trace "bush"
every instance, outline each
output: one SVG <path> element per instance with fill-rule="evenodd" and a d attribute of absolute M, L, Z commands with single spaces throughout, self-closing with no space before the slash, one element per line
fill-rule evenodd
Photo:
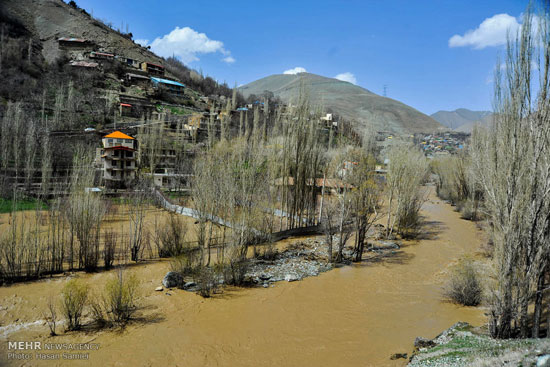
<path fill-rule="evenodd" d="M 474 200 L 468 199 L 462 203 L 461 204 L 459 209 L 461 213 L 461 218 L 464 219 L 468 220 L 475 221 L 479 220 L 479 210 L 478 205 Z"/>
<path fill-rule="evenodd" d="M 88 293 L 88 286 L 77 279 L 71 279 L 64 286 L 61 294 L 62 298 L 62 311 L 68 323 L 68 330 L 76 330 L 80 328 L 81 324 L 81 316 L 87 301 Z"/>
<path fill-rule="evenodd" d="M 199 266 L 198 257 L 196 252 L 189 252 L 186 254 L 181 254 L 171 259 L 170 264 L 170 270 L 176 272 L 182 275 L 182 277 L 189 276 L 193 276 L 196 272 Z"/>
<path fill-rule="evenodd" d="M 480 304 L 482 300 L 482 288 L 478 273 L 475 267 L 475 263 L 470 259 L 463 259 L 454 268 L 445 292 L 447 297 L 454 302 L 467 306 L 476 306 Z"/>
<path fill-rule="evenodd" d="M 135 274 L 125 277 L 123 272 L 119 271 L 117 275 L 108 281 L 105 287 L 105 308 L 110 317 L 113 322 L 124 323 L 130 320 L 137 309 L 136 304 L 138 293 L 139 282 Z"/>
<path fill-rule="evenodd" d="M 112 267 L 116 250 L 117 242 L 117 236 L 116 232 L 110 230 L 105 232 L 104 237 L 104 246 L 103 251 L 104 265 L 106 270 L 108 270 Z"/>
<path fill-rule="evenodd" d="M 187 229 L 184 219 L 179 215 L 171 214 L 166 224 L 157 231 L 158 240 L 156 241 L 158 254 L 160 258 L 164 257 L 177 256 L 183 254 L 186 248 L 185 237 Z"/>
<path fill-rule="evenodd" d="M 92 317 L 94 321 L 99 327 L 104 327 L 107 322 L 105 315 L 102 299 L 97 297 L 94 298 L 94 299 L 90 301 L 90 309 Z"/>
<path fill-rule="evenodd" d="M 255 257 L 258 259 L 268 261 L 272 261 L 276 259 L 278 254 L 278 250 L 277 249 L 273 243 L 269 243 L 265 245 L 264 245 L 256 255 Z"/>
<path fill-rule="evenodd" d="M 224 279 L 226 284 L 237 285 L 243 285 L 245 280 L 245 276 L 247 271 L 249 267 L 249 263 L 248 259 L 231 259 L 229 263 L 223 268 L 224 274 Z"/>
<path fill-rule="evenodd" d="M 208 266 L 204 266 L 197 269 L 194 279 L 197 284 L 199 288 L 199 293 L 202 297 L 206 298 L 210 297 L 212 293 L 215 293 L 218 289 L 219 285 L 220 273 L 220 267 L 212 268 Z"/>

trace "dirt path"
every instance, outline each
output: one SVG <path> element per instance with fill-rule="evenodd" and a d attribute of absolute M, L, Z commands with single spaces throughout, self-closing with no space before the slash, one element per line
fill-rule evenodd
<path fill-rule="evenodd" d="M 466 321 L 475 325 L 485 322 L 482 309 L 460 307 L 441 301 L 441 287 L 447 276 L 448 266 L 465 253 L 474 253 L 480 248 L 481 234 L 471 222 L 461 220 L 451 207 L 437 199 L 432 193 L 423 210 L 431 232 L 427 239 L 405 245 L 399 254 L 384 261 L 340 268 L 299 282 L 281 282 L 270 288 L 228 290 L 219 297 L 208 299 L 183 291 L 173 291 L 170 296 L 154 291 L 169 265 L 165 262 L 132 268 L 143 281 L 146 307 L 142 321 L 122 331 L 83 332 L 48 338 L 46 326 L 34 327 L 3 336 L 0 328 L 1 356 L 5 359 L 7 340 L 38 340 L 44 342 L 91 342 L 100 344 L 99 351 L 90 351 L 88 365 L 103 366 L 395 366 L 405 365 L 405 360 L 389 361 L 393 353 L 410 352 L 415 336 L 433 337 L 457 321 Z M 61 279 L 0 288 L 0 320 L 3 327 L 19 319 L 18 323 L 29 323 L 43 318 L 40 313 L 49 294 L 58 292 L 65 280 Z M 92 284 L 102 285 L 109 274 L 81 275 Z M 34 360 L 26 365 L 75 365 L 74 361 L 41 362 Z"/>

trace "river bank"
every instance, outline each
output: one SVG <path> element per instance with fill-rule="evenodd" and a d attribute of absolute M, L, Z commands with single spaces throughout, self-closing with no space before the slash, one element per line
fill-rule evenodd
<path fill-rule="evenodd" d="M 416 242 L 405 242 L 393 256 L 336 269 L 294 282 L 278 282 L 267 288 L 229 288 L 209 299 L 181 290 L 154 292 L 169 268 L 168 260 L 128 268 L 140 278 L 142 286 L 142 308 L 136 321 L 125 329 L 89 330 L 67 333 L 51 338 L 44 323 L 32 324 L 42 319 L 49 295 L 58 295 L 67 278 L 62 277 L 0 288 L 0 326 L 7 328 L 11 325 L 28 325 L 1 336 L 0 358 L 5 358 L 8 341 L 21 340 L 62 343 L 86 342 L 99 344 L 99 349 L 89 352 L 88 365 L 134 366 L 235 366 L 311 365 L 328 366 L 405 366 L 406 360 L 389 360 L 393 353 L 411 353 L 415 337 L 420 336 L 431 338 L 458 321 L 465 321 L 478 326 L 486 322 L 481 308 L 462 307 L 443 301 L 441 288 L 446 280 L 450 266 L 465 254 L 474 254 L 480 249 L 482 234 L 473 223 L 460 219 L 460 215 L 431 192 L 423 211 L 428 233 Z M 96 288 L 101 287 L 111 274 L 105 273 L 76 275 Z M 56 360 L 27 362 L 11 361 L 15 365 L 70 365 L 75 361 Z"/>

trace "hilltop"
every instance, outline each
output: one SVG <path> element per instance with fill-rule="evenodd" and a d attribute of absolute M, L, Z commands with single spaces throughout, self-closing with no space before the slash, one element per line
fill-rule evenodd
<path fill-rule="evenodd" d="M 300 73 L 295 75 L 279 74 L 268 76 L 240 87 L 239 91 L 246 97 L 253 95 L 262 95 L 265 91 L 269 91 L 286 102 L 290 102 L 298 96 L 302 82 L 308 92 L 311 102 L 324 108 L 329 112 L 333 112 L 354 123 L 355 128 L 360 131 L 370 126 L 376 131 L 387 131 L 397 133 L 429 132 L 443 128 L 443 126 L 430 117 L 403 103 L 390 98 L 380 96 L 368 90 L 353 84 L 335 79 L 309 73 Z"/>
<path fill-rule="evenodd" d="M 458 132 L 470 133 L 475 125 L 476 124 L 487 126 L 491 120 L 492 116 L 492 112 L 488 111 L 474 111 L 463 108 L 460 108 L 453 111 L 439 111 L 431 115 L 431 117 L 445 126 Z"/>

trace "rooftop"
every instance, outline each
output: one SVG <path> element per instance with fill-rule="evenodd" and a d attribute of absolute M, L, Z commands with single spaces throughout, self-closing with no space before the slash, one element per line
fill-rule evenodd
<path fill-rule="evenodd" d="M 134 140 L 134 138 L 119 131 L 116 131 L 112 133 L 105 136 L 104 137 L 104 138 L 108 138 L 125 139 Z"/>
<path fill-rule="evenodd" d="M 186 86 L 178 82 L 166 79 L 154 77 L 151 77 L 151 80 L 155 83 L 159 83 L 173 85 L 184 87 Z"/>

